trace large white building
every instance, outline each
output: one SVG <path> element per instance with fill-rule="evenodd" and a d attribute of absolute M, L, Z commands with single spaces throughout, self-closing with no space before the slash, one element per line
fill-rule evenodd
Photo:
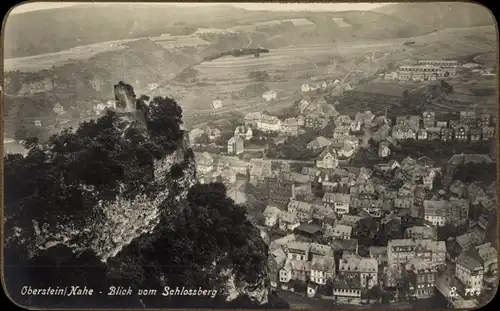
<path fill-rule="evenodd" d="M 475 295 L 480 295 L 483 283 L 484 268 L 482 264 L 477 260 L 471 256 L 467 252 L 463 252 L 457 259 L 456 264 L 455 274 L 458 279 L 463 283 L 468 290 L 474 293 L 469 293 L 470 296 Z"/>
<path fill-rule="evenodd" d="M 270 101 L 276 99 L 277 99 L 277 92 L 273 90 L 271 90 L 264 93 L 263 92 L 262 98 L 266 101 Z"/>
<path fill-rule="evenodd" d="M 422 60 L 417 63 L 420 65 L 424 65 L 435 66 L 445 68 L 456 68 L 459 66 L 459 62 L 454 60 Z"/>

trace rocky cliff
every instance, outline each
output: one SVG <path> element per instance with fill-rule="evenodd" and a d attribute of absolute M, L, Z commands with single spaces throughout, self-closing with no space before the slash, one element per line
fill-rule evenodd
<path fill-rule="evenodd" d="M 226 303 L 242 297 L 257 305 L 268 303 L 270 288 L 266 263 L 267 247 L 258 230 L 246 219 L 244 209 L 227 197 L 225 187 L 220 184 L 199 185 L 196 180 L 196 163 L 186 135 L 180 128 L 181 110 L 172 99 L 157 98 L 146 105 L 138 101 L 136 113 L 109 113 L 100 119 L 82 124 L 79 128 L 54 135 L 45 146 L 35 141 L 27 141 L 29 151 L 26 156 L 10 156 L 5 159 L 6 183 L 6 229 L 11 237 L 7 242 L 7 248 L 26 249 L 29 253 L 28 262 L 47 255 L 48 250 L 60 262 L 58 247 L 63 246 L 74 254 L 76 260 L 89 252 L 103 264 L 106 275 L 95 274 L 92 279 L 109 278 L 112 284 L 134 284 L 139 288 L 171 285 L 216 288 L 220 297 L 212 301 L 201 300 L 193 303 Z M 150 300 L 140 303 L 150 306 L 165 306 L 165 300 Z M 188 301 L 169 301 L 171 306 L 184 306 Z M 54 267 L 44 272 L 51 276 L 58 275 Z"/>

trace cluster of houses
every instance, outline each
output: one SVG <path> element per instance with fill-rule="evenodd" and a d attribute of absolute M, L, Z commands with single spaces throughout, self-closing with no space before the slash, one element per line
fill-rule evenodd
<path fill-rule="evenodd" d="M 458 165 L 465 163 L 493 162 L 487 155 L 453 155 L 444 167 L 435 167 L 429 158 L 423 157 L 418 159 L 406 158 L 400 162 L 394 160 L 377 164 L 372 168 L 343 166 L 339 157 L 344 147 L 352 144 L 354 150 L 359 143 L 349 133 L 359 121 L 363 125 L 377 122 L 386 126 L 387 120 L 378 118 L 367 112 L 358 114 L 353 122 L 349 117 L 338 116 L 334 119 L 342 130 L 332 138 L 316 138 L 306 147 L 322 151 L 312 167 L 304 166 L 300 172 L 294 172 L 286 162 L 254 158 L 247 161 L 231 156 L 212 155 L 207 153 L 196 154 L 198 177 L 207 182 L 217 180 L 231 186 L 237 175 L 246 176 L 248 182 L 263 190 L 261 199 L 268 202 L 261 221 L 266 231 L 279 230 L 289 235 L 271 243 L 270 265 L 273 269 L 274 286 L 291 290 L 306 284 L 307 294 L 334 297 L 339 301 L 358 302 L 375 285 L 388 289 L 401 288 L 403 279 L 408 280 L 404 286 L 411 297 L 424 298 L 432 296 L 439 285 L 440 272 L 451 262 L 456 263 L 450 278 L 464 291 L 475 283 L 479 293 L 483 285 L 494 281 L 490 275 L 496 270 L 496 250 L 485 238 L 495 204 L 489 193 L 474 183 L 467 185 L 460 181 L 455 181 L 441 189 L 435 187 L 435 179 L 437 175 L 452 174 Z M 392 233 L 399 232 L 402 238 L 389 240 L 387 246 L 370 247 L 369 257 L 359 255 L 357 229 L 363 218 L 371 218 L 377 221 L 380 230 Z M 444 241 L 438 241 L 437 229 L 449 225 L 466 225 L 469 233 Z M 252 125 L 241 125 L 235 129 L 234 137 L 243 140 L 252 138 Z M 469 214 L 472 208 L 481 210 L 481 217 L 472 221 Z M 340 260 L 333 255 L 336 250 L 344 250 Z M 314 190 L 321 189 L 321 198 Z M 366 276 L 373 273 L 368 283 Z M 245 118 L 254 122 L 256 118 Z"/>
<path fill-rule="evenodd" d="M 450 76 L 456 75 L 459 65 L 458 61 L 448 60 L 423 60 L 414 65 L 404 65 L 399 67 L 397 72 L 388 73 L 383 77 L 387 80 L 414 81 L 424 81 L 428 80 L 431 81 L 436 80 L 440 77 Z"/>
<path fill-rule="evenodd" d="M 306 284 L 308 296 L 332 296 L 339 301 L 350 303 L 359 302 L 375 284 L 387 290 L 404 287 L 409 296 L 417 299 L 434 297 L 436 287 L 449 263 L 455 263 L 455 268 L 446 277 L 452 280 L 455 287 L 461 287 L 461 295 L 465 295 L 466 289 L 480 293 L 485 284 L 495 284 L 497 251 L 490 242 L 486 242 L 485 234 L 489 219 L 494 211 L 494 203 L 476 183 L 461 187 L 458 180 L 446 190 L 433 191 L 432 178 L 441 170 L 424 163 L 426 159 L 414 160 L 408 157 L 400 164 L 394 161 L 389 165 L 380 165 L 372 171 L 368 169 L 345 168 L 332 171 L 315 168 L 304 168 L 301 174 L 310 176 L 310 183 L 323 185 L 326 191 L 321 200 L 293 191 L 298 182 L 287 181 L 273 182 L 273 188 L 268 188 L 269 194 L 268 205 L 264 213 L 263 225 L 269 230 L 278 229 L 289 235 L 271 242 L 270 265 L 273 269 L 273 286 L 293 290 Z M 357 227 L 362 219 L 367 217 L 377 220 L 380 229 L 390 233 L 400 231 L 400 239 L 389 239 L 387 246 L 370 246 L 368 257 L 359 255 Z M 437 229 L 449 224 L 457 225 L 468 224 L 468 231 L 463 235 L 443 241 L 438 241 Z M 377 173 L 385 170 L 399 171 L 393 179 L 405 181 L 397 190 Z M 473 207 L 479 207 L 483 211 L 478 220 L 469 220 L 469 209 Z M 341 258 L 335 259 L 334 252 L 343 250 Z M 453 166 L 452 158 L 449 166 Z M 489 279 L 484 276 L 489 273 Z"/>
<path fill-rule="evenodd" d="M 481 65 L 474 63 L 469 63 L 461 65 L 458 61 L 452 60 L 420 60 L 417 64 L 411 65 L 401 65 L 396 72 L 394 72 L 383 74 L 385 80 L 414 81 L 434 81 L 443 77 L 454 76 L 457 74 L 457 70 L 461 67 L 465 69 L 470 69 L 474 73 L 478 73 L 484 76 L 495 76 L 492 68 L 477 68 Z"/>
<path fill-rule="evenodd" d="M 379 129 L 376 136 L 377 140 L 384 140 L 379 146 L 379 157 L 387 157 L 390 153 L 390 146 L 395 142 L 393 141 L 411 139 L 420 140 L 440 140 L 444 142 L 450 141 L 475 142 L 482 140 L 492 140 L 495 136 L 495 128 L 492 123 L 492 115 L 487 113 L 477 115 L 475 111 L 461 111 L 457 118 L 442 120 L 437 120 L 435 112 L 430 111 L 426 111 L 421 115 L 397 116 L 393 126 L 385 125 Z M 387 139 L 387 137 L 391 137 L 395 140 Z"/>

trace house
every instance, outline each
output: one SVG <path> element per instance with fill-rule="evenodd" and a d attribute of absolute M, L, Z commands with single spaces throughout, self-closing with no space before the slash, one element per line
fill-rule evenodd
<path fill-rule="evenodd" d="M 384 75 L 384 79 L 387 80 L 397 80 L 398 78 L 398 73 L 396 72 L 390 72 L 392 73 L 387 73 Z"/>
<path fill-rule="evenodd" d="M 392 134 L 391 135 L 394 139 L 399 140 L 412 139 L 416 139 L 417 137 L 416 135 L 417 133 L 415 129 L 411 127 L 404 125 L 395 125 L 392 130 Z"/>
<path fill-rule="evenodd" d="M 320 175 L 321 171 L 319 168 L 313 167 L 303 167 L 301 173 L 302 175 L 306 175 L 310 177 L 311 181 L 315 180 L 317 176 L 318 177 Z"/>
<path fill-rule="evenodd" d="M 491 140 L 494 138 L 495 132 L 495 128 L 493 127 L 484 126 L 486 127 L 482 127 L 482 140 Z"/>
<path fill-rule="evenodd" d="M 428 239 L 437 240 L 437 231 L 436 227 L 426 226 L 413 226 L 406 229 L 404 233 L 404 238 L 407 239 Z"/>
<path fill-rule="evenodd" d="M 280 213 L 279 224 L 279 228 L 284 231 L 292 231 L 299 226 L 300 226 L 300 223 L 297 217 L 297 212 L 290 212 L 286 211 Z"/>
<path fill-rule="evenodd" d="M 287 258 L 283 267 L 279 272 L 279 282 L 283 284 L 285 284 L 289 283 L 292 279 L 292 274 L 293 266 L 290 259 Z"/>
<path fill-rule="evenodd" d="M 339 163 L 338 159 L 338 155 L 336 150 L 330 147 L 326 147 L 318 156 L 316 163 L 316 167 L 320 168 L 329 169 L 333 169 L 337 167 Z"/>
<path fill-rule="evenodd" d="M 267 91 L 262 94 L 262 98 L 266 101 L 269 101 L 277 99 L 277 92 L 273 90 L 268 90 L 270 91 Z"/>
<path fill-rule="evenodd" d="M 417 131 L 417 139 L 420 140 L 427 140 L 428 138 L 428 134 L 427 129 L 423 128 L 422 128 Z"/>
<path fill-rule="evenodd" d="M 297 216 L 300 222 L 306 222 L 306 223 L 312 220 L 313 210 L 312 204 L 311 203 L 303 202 L 292 199 L 291 199 L 287 207 L 289 212 L 290 211 L 297 211 Z"/>
<path fill-rule="evenodd" d="M 272 177 L 272 161 L 268 160 L 260 159 L 251 159 L 249 167 L 249 175 L 250 183 L 254 185 L 261 185 L 265 182 L 266 178 Z"/>
<path fill-rule="evenodd" d="M 333 234 L 336 223 L 336 216 L 335 214 L 331 214 L 333 215 L 325 216 L 322 222 L 323 234 L 326 236 L 332 236 Z"/>
<path fill-rule="evenodd" d="M 477 122 L 476 114 L 475 111 L 460 111 L 460 123 L 466 125 L 475 125 Z"/>
<path fill-rule="evenodd" d="M 481 140 L 482 130 L 481 128 L 471 128 L 469 132 L 470 134 L 470 141 L 472 142 L 476 142 Z"/>
<path fill-rule="evenodd" d="M 305 126 L 305 117 L 303 115 L 299 115 L 298 117 L 297 115 L 297 122 L 299 127 L 301 128 Z"/>
<path fill-rule="evenodd" d="M 398 270 L 405 266 L 412 258 L 418 258 L 422 261 L 430 263 L 436 266 L 442 266 L 445 264 L 447 251 L 446 245 L 444 241 L 435 241 L 428 239 L 395 239 L 389 240 L 387 248 L 388 250 L 388 264 L 390 268 Z"/>
<path fill-rule="evenodd" d="M 348 126 L 338 126 L 334 128 L 333 138 L 336 140 L 342 141 L 349 136 L 350 131 L 350 127 Z"/>
<path fill-rule="evenodd" d="M 441 128 L 447 128 L 448 126 L 448 121 L 446 120 L 438 120 L 440 121 L 436 121 L 436 127 Z"/>
<path fill-rule="evenodd" d="M 310 142 L 306 145 L 306 147 L 307 149 L 319 151 L 320 150 L 331 145 L 332 143 L 332 141 L 322 136 L 320 136 L 315 138 Z"/>
<path fill-rule="evenodd" d="M 236 137 L 233 136 L 231 139 L 229 139 L 227 146 L 228 154 L 236 154 L 236 155 L 240 154 L 244 152 L 244 142 L 242 138 L 238 136 Z"/>
<path fill-rule="evenodd" d="M 279 132 L 281 127 L 281 120 L 280 120 L 275 116 L 266 115 L 262 115 L 261 119 L 257 122 L 257 128 L 262 131 L 265 132 Z"/>
<path fill-rule="evenodd" d="M 453 129 L 451 128 L 441 128 L 441 140 L 446 142 L 447 141 L 451 141 L 453 138 Z"/>
<path fill-rule="evenodd" d="M 396 116 L 395 121 L 395 125 L 401 126 L 408 125 L 408 116 L 406 115 L 402 115 L 404 116 Z"/>
<path fill-rule="evenodd" d="M 437 271 L 436 267 L 428 262 L 422 261 L 417 258 L 412 258 L 406 266 L 406 270 L 408 274 L 409 288 L 410 295 L 417 299 L 423 299 L 433 297 L 435 294 L 435 290 Z"/>
<path fill-rule="evenodd" d="M 455 127 L 454 136 L 454 138 L 459 141 L 467 141 L 469 137 L 469 126 L 464 124 L 460 124 Z"/>
<path fill-rule="evenodd" d="M 468 215 L 470 203 L 471 202 L 467 199 L 450 198 L 447 211 L 447 222 L 454 224 L 458 224 L 466 222 L 468 219 Z"/>
<path fill-rule="evenodd" d="M 251 112 L 247 114 L 246 113 L 244 120 L 245 127 L 246 126 L 250 126 L 257 127 L 257 124 L 261 121 L 262 117 L 263 116 L 261 112 Z"/>
<path fill-rule="evenodd" d="M 301 89 L 302 92 L 310 92 L 311 88 L 309 84 L 302 84 Z"/>
<path fill-rule="evenodd" d="M 359 222 L 363 217 L 355 215 L 343 214 L 341 218 L 342 219 L 338 221 L 337 224 L 340 224 L 352 227 L 356 227 Z"/>
<path fill-rule="evenodd" d="M 447 255 L 448 259 L 453 262 L 457 259 L 459 255 L 468 250 L 480 244 L 480 239 L 474 232 L 469 232 L 457 237 L 453 239 L 449 239 L 446 241 Z"/>
<path fill-rule="evenodd" d="M 379 146 L 378 152 L 378 156 L 381 158 L 387 158 L 391 153 L 391 149 L 390 151 L 389 144 L 387 143 L 380 143 Z"/>
<path fill-rule="evenodd" d="M 315 220 L 321 223 L 322 223 L 325 218 L 325 217 L 334 216 L 334 211 L 332 207 L 317 204 L 313 204 L 312 206 L 313 208 L 313 212 L 312 216 L 313 220 Z"/>
<path fill-rule="evenodd" d="M 433 127 L 435 126 L 436 118 L 436 113 L 432 111 L 424 111 L 422 114 L 422 116 L 424 128 L 428 128 Z"/>
<path fill-rule="evenodd" d="M 270 253 L 268 257 L 267 264 L 267 265 L 269 269 L 269 276 L 271 285 L 273 288 L 277 288 L 279 283 L 280 283 L 280 270 L 283 268 L 286 261 L 286 255 L 283 250 L 280 248 Z"/>
<path fill-rule="evenodd" d="M 321 226 L 311 223 L 302 223 L 292 231 L 302 239 L 310 241 L 311 240 L 316 240 L 321 237 L 322 233 Z"/>
<path fill-rule="evenodd" d="M 402 229 L 401 217 L 397 216 L 393 213 L 391 213 L 380 220 L 379 232 L 380 232 L 384 233 L 387 237 L 392 238 L 399 238 L 403 236 L 402 231 L 401 233 Z M 379 209 L 381 209 L 383 205 L 380 205 Z"/>
<path fill-rule="evenodd" d="M 214 165 L 214 159 L 208 152 L 204 152 L 202 153 L 195 153 L 196 166 L 197 172 L 199 175 L 203 175 L 208 174 L 213 171 Z"/>
<path fill-rule="evenodd" d="M 480 128 L 485 127 L 489 127 L 491 124 L 492 117 L 491 114 L 487 113 L 484 113 L 479 115 L 479 118 L 477 118 L 477 127 Z"/>
<path fill-rule="evenodd" d="M 210 141 L 213 141 L 217 139 L 221 136 L 221 131 L 219 129 L 215 128 L 208 128 L 206 132 Z"/>
<path fill-rule="evenodd" d="M 296 196 L 296 187 L 295 182 L 283 174 L 279 175 L 275 175 L 271 177 L 266 178 L 267 189 L 268 197 L 268 202 L 272 202 L 275 206 L 282 207 L 287 206 L 290 199 L 294 199 Z"/>
<path fill-rule="evenodd" d="M 334 123 L 334 124 L 336 127 L 344 125 L 350 125 L 352 122 L 351 118 L 347 115 L 339 115 L 335 118 Z"/>
<path fill-rule="evenodd" d="M 351 255 L 345 254 L 339 261 L 339 269 L 338 274 L 341 276 L 354 277 L 359 276 L 361 288 L 365 290 L 372 288 L 378 284 L 378 263 L 376 259 L 361 257 L 357 255 Z"/>
<path fill-rule="evenodd" d="M 234 132 L 234 136 L 238 136 L 244 139 L 245 140 L 250 140 L 253 136 L 253 132 L 250 126 L 240 125 L 242 126 L 237 126 Z"/>
<path fill-rule="evenodd" d="M 311 268 L 310 281 L 320 285 L 325 285 L 328 281 L 332 280 L 335 274 L 335 261 L 333 256 L 325 256 L 325 257 L 311 261 Z"/>
<path fill-rule="evenodd" d="M 343 254 L 350 255 L 356 255 L 358 252 L 358 240 L 356 239 L 343 240 L 339 239 L 335 239 L 331 241 L 331 246 L 334 252 L 337 251 L 343 251 Z"/>
<path fill-rule="evenodd" d="M 263 214 L 264 218 L 264 222 L 267 227 L 271 227 L 275 226 L 278 222 L 281 211 L 279 208 L 274 206 L 268 205 L 264 211 Z"/>
<path fill-rule="evenodd" d="M 361 296 L 362 287 L 361 286 L 361 276 L 358 274 L 353 277 L 341 276 L 335 276 L 333 284 L 333 296 L 335 296 L 338 301 L 350 302 L 352 298 L 360 300 Z"/>
<path fill-rule="evenodd" d="M 310 277 L 310 270 L 311 262 L 307 261 L 295 260 L 290 260 L 290 261 L 292 265 L 292 279 L 297 280 L 304 282 L 308 281 Z"/>
<path fill-rule="evenodd" d="M 415 129 L 418 129 L 420 126 L 421 117 L 417 115 L 410 115 L 408 119 L 408 126 L 409 126 Z"/>
<path fill-rule="evenodd" d="M 221 171 L 225 169 L 226 168 L 230 168 L 240 175 L 247 176 L 249 163 L 236 157 L 226 156 L 216 156 L 218 157 L 214 157 L 215 166 L 216 170 Z"/>
<path fill-rule="evenodd" d="M 468 251 L 463 251 L 458 257 L 456 261 L 455 271 L 455 275 L 457 278 L 466 288 L 475 292 L 475 295 L 480 295 L 482 289 L 484 273 L 484 268 L 481 262 L 472 256 Z"/>
<path fill-rule="evenodd" d="M 306 115 L 304 123 L 305 128 L 309 128 L 315 130 L 321 130 L 325 128 L 328 124 L 329 123 L 329 119 L 322 113 L 313 113 Z"/>
<path fill-rule="evenodd" d="M 287 258 L 292 260 L 307 261 L 309 260 L 310 243 L 304 242 L 295 241 L 291 241 L 285 245 L 285 251 L 287 254 Z"/>
<path fill-rule="evenodd" d="M 280 127 L 280 132 L 286 135 L 293 136 L 297 136 L 299 133 L 299 127 L 298 122 L 296 118 L 289 118 L 287 119 L 286 119 L 280 124 L 281 128 Z"/>
<path fill-rule="evenodd" d="M 275 240 L 270 243 L 269 247 L 269 251 L 274 253 L 276 251 L 277 253 L 277 250 L 283 250 L 283 254 L 284 252 L 284 248 L 286 244 L 292 241 L 296 241 L 297 240 L 297 236 L 294 234 L 289 234 L 281 238 Z M 286 258 L 286 253 L 285 256 Z"/>
<path fill-rule="evenodd" d="M 476 250 L 482 261 L 485 273 L 489 273 L 495 275 L 497 271 L 498 259 L 497 251 L 495 247 L 494 248 L 490 242 L 484 244 L 476 246 Z"/>
<path fill-rule="evenodd" d="M 352 157 L 355 153 L 359 145 L 359 141 L 357 139 L 353 139 L 349 137 L 344 140 L 344 142 L 342 147 L 338 152 L 338 156 L 344 159 L 348 159 Z"/>
<path fill-rule="evenodd" d="M 427 135 L 427 139 L 430 140 L 440 140 L 441 138 L 441 128 L 437 127 L 431 127 L 426 129 Z"/>
<path fill-rule="evenodd" d="M 331 235 L 333 238 L 340 239 L 349 239 L 351 238 L 352 230 L 353 228 L 350 226 L 338 224 L 336 224 Z"/>
<path fill-rule="evenodd" d="M 370 246 L 369 249 L 369 257 L 376 260 L 381 265 L 382 265 L 386 264 L 388 260 L 387 255 L 387 247 L 385 246 Z"/>
<path fill-rule="evenodd" d="M 212 107 L 214 110 L 222 108 L 222 100 L 218 99 L 214 100 L 212 102 Z"/>
<path fill-rule="evenodd" d="M 328 206 L 333 208 L 335 213 L 341 215 L 349 213 L 350 194 L 334 193 L 325 193 L 323 197 L 322 201 L 325 206 Z"/>
<path fill-rule="evenodd" d="M 424 211 L 424 219 L 428 222 L 434 226 L 444 226 L 446 222 L 447 216 L 447 211 L 449 207 L 449 201 L 442 200 L 438 201 L 428 200 L 423 201 Z"/>
<path fill-rule="evenodd" d="M 352 121 L 350 125 L 349 125 L 351 133 L 352 132 L 357 132 L 361 131 L 362 126 L 362 122 L 360 121 L 355 121 L 357 120 L 353 121 Z"/>

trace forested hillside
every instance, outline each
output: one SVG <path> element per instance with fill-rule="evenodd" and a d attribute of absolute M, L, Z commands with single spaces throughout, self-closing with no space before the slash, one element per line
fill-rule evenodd
<path fill-rule="evenodd" d="M 226 196 L 226 188 L 220 183 L 197 185 L 194 156 L 180 127 L 182 123 L 182 110 L 176 102 L 169 98 L 157 97 L 150 101 L 141 96 L 137 103 L 137 111 L 132 113 L 109 112 L 98 120 L 83 123 L 77 129 L 64 131 L 51 137 L 47 143 L 41 143 L 36 139 L 27 139 L 25 143 L 30 152 L 24 157 L 17 154 L 4 157 L 6 239 L 5 248 L 5 283 L 10 296 L 19 304 L 41 308 L 66 308 L 76 305 L 83 307 L 211 307 L 287 307 L 269 289 L 269 280 L 267 274 L 267 247 L 258 230 L 247 220 L 244 209 Z M 29 283 L 34 288 L 42 288 L 72 285 L 94 289 L 95 295 L 88 297 L 35 296 L 30 298 L 21 294 L 21 287 Z M 161 295 L 164 286 L 217 290 L 217 296 L 165 297 Z M 158 289 L 158 295 L 143 297 L 137 295 L 112 297 L 106 296 L 111 285 L 132 288 L 135 294 L 140 289 Z M 229 296 L 238 298 L 230 303 L 226 301 Z"/>

